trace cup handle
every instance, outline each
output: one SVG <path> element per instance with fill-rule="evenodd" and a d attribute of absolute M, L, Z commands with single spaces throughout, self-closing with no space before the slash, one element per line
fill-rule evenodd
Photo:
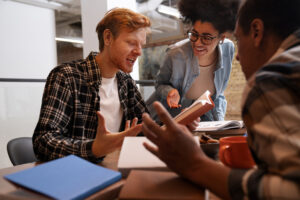
<path fill-rule="evenodd" d="M 230 166 L 231 166 L 231 160 L 229 154 L 230 150 L 230 146 L 229 145 L 225 145 L 221 147 L 220 152 L 220 159 L 225 165 Z"/>

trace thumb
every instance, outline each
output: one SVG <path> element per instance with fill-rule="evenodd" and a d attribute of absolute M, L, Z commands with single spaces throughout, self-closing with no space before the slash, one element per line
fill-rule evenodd
<path fill-rule="evenodd" d="M 97 132 L 101 132 L 99 133 L 103 134 L 109 131 L 106 130 L 105 121 L 105 120 L 103 116 L 100 112 L 101 111 L 97 111 L 98 123 Z"/>

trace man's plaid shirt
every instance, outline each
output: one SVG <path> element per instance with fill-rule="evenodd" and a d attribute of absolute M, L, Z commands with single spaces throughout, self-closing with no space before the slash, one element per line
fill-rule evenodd
<path fill-rule="evenodd" d="M 283 42 L 278 50 L 268 63 L 249 79 L 244 94 L 245 98 L 242 115 L 248 131 L 248 143 L 258 167 L 250 170 L 232 170 L 229 179 L 229 189 L 233 199 L 274 199 L 279 200 L 290 199 L 300 199 L 300 29 Z"/>
<path fill-rule="evenodd" d="M 94 157 L 91 150 L 92 144 L 95 137 L 98 123 L 96 111 L 100 110 L 100 103 L 99 88 L 101 84 L 101 77 L 100 70 L 94 57 L 98 54 L 92 51 L 89 56 L 84 60 L 80 60 L 58 66 L 51 71 L 47 79 L 44 91 L 39 119 L 33 135 L 33 144 L 35 153 L 38 159 L 42 161 L 46 161 L 73 154 L 94 162 L 99 161 L 99 158 Z M 123 110 L 123 118 L 121 128 L 123 130 L 126 120 L 131 120 L 136 116 L 139 120 L 139 124 L 142 120 L 142 114 L 148 111 L 139 91 L 136 86 L 134 81 L 131 76 L 120 71 L 116 75 L 118 83 L 118 89 L 121 106 Z"/>

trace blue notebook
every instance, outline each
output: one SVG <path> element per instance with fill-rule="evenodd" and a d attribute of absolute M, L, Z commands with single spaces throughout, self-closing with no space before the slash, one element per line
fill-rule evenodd
<path fill-rule="evenodd" d="M 96 165 L 74 155 L 69 155 L 69 156 L 51 161 L 44 164 L 39 165 L 35 167 L 4 176 L 7 179 L 17 184 L 56 199 L 82 199 L 104 188 L 121 179 L 121 173 Z"/>

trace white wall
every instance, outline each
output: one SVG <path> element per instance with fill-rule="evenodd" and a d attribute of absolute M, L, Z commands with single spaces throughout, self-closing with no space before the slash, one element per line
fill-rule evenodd
<path fill-rule="evenodd" d="M 40 78 L 45 78 L 52 67 L 56 65 L 57 59 L 56 53 L 55 30 L 55 18 L 53 10 L 17 3 L 9 1 L 0 1 L 0 25 L 1 29 L 0 34 L 0 77 L 7 77 Z"/>
<path fill-rule="evenodd" d="M 0 34 L 0 78 L 22 78 L 45 79 L 50 71 L 57 63 L 55 35 L 55 16 L 53 10 L 47 9 L 9 1 L 0 1 L 0 25 L 1 29 Z M 32 136 L 38 118 L 43 90 L 44 83 L 20 83 L 0 82 L 0 168 L 12 166 L 7 155 L 6 145 L 9 140 L 16 137 L 27 136 Z"/>

